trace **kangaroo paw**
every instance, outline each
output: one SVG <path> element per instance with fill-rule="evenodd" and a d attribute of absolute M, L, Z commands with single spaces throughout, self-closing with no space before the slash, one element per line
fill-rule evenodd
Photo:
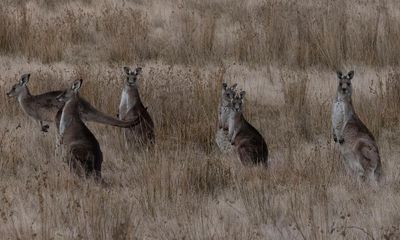
<path fill-rule="evenodd" d="M 50 125 L 43 125 L 41 129 L 41 131 L 46 132 L 48 132 L 49 126 Z"/>

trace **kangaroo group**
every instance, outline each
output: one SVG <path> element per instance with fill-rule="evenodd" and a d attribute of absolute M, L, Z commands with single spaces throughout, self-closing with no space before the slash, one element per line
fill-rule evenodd
<path fill-rule="evenodd" d="M 49 128 L 48 123 L 54 122 L 56 127 L 58 142 L 65 150 L 63 155 L 71 170 L 79 176 L 93 177 L 97 180 L 101 180 L 101 169 L 103 158 L 101 147 L 95 136 L 85 124 L 87 121 L 105 124 L 123 128 L 124 139 L 127 150 L 138 151 L 142 149 L 152 149 L 155 143 L 154 123 L 150 114 L 140 98 L 138 83 L 141 78 L 142 67 L 132 68 L 124 67 L 125 78 L 118 110 L 117 118 L 108 115 L 98 110 L 78 94 L 83 84 L 82 79 L 74 81 L 68 89 L 48 92 L 38 95 L 31 95 L 28 86 L 30 74 L 23 74 L 18 83 L 13 86 L 7 94 L 10 97 L 16 97 L 23 112 L 39 124 L 40 131 L 47 132 Z M 352 103 L 352 86 L 351 82 L 354 76 L 354 71 L 350 71 L 347 75 L 337 71 L 337 89 L 332 108 L 332 126 L 333 140 L 337 144 L 347 172 L 358 179 L 378 182 L 381 175 L 381 163 L 379 151 L 374 137 L 356 113 Z M 246 92 L 237 90 L 237 83 L 230 86 L 223 82 L 220 103 L 218 107 L 218 126 L 216 136 L 216 142 L 221 151 L 226 153 L 234 150 L 244 166 L 258 165 L 268 168 L 268 149 L 266 141 L 260 133 L 246 118 L 244 114 L 245 98 Z"/>

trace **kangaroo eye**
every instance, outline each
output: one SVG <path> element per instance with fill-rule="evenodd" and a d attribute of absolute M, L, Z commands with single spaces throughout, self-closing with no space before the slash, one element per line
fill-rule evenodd
<path fill-rule="evenodd" d="M 339 83 L 340 86 L 342 86 L 342 83 Z"/>

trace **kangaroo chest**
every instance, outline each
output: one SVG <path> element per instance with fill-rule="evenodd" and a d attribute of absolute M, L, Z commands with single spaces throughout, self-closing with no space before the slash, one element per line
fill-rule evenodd
<path fill-rule="evenodd" d="M 72 121 L 72 118 L 65 113 L 65 111 L 63 111 L 61 117 L 59 129 L 61 137 L 62 136 L 63 136 L 67 128 L 71 125 Z"/>
<path fill-rule="evenodd" d="M 333 105 L 332 112 L 332 124 L 336 134 L 338 134 L 341 130 L 343 127 L 345 123 L 345 103 L 342 101 L 335 101 Z"/>
<path fill-rule="evenodd" d="M 28 103 L 27 103 L 22 100 L 22 102 L 20 99 L 19 103 L 20 101 L 20 105 L 25 114 L 30 115 L 28 116 L 34 117 L 34 114 L 32 110 L 28 105 Z"/>
<path fill-rule="evenodd" d="M 121 99 L 119 109 L 119 111 L 120 117 L 124 117 L 128 110 L 128 95 L 126 91 L 125 90 L 122 92 Z"/>
<path fill-rule="evenodd" d="M 119 117 L 120 119 L 124 119 L 133 107 L 140 102 L 140 99 L 132 92 L 125 89 L 124 89 L 122 93 L 121 98 L 119 109 Z"/>
<path fill-rule="evenodd" d="M 228 115 L 227 123 L 229 128 L 229 132 L 236 131 L 240 129 L 242 125 L 240 119 L 240 115 L 236 112 L 231 111 Z"/>
<path fill-rule="evenodd" d="M 221 113 L 219 114 L 221 114 L 220 118 L 224 128 L 227 128 L 228 126 L 229 113 L 230 111 L 229 107 L 222 107 L 221 105 L 221 111 L 220 109 Z"/>

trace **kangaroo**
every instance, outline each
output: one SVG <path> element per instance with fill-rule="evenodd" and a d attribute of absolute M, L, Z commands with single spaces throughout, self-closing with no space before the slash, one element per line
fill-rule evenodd
<path fill-rule="evenodd" d="M 230 152 L 233 150 L 233 146 L 231 145 L 227 135 L 228 129 L 228 122 L 229 114 L 231 110 L 230 106 L 231 102 L 231 98 L 235 95 L 235 89 L 237 85 L 238 84 L 234 84 L 230 87 L 225 83 L 222 84 L 221 98 L 220 105 L 219 103 L 218 110 L 218 128 L 215 136 L 215 140 L 221 152 L 226 153 Z"/>
<path fill-rule="evenodd" d="M 367 179 L 372 180 L 379 181 L 381 173 L 381 164 L 379 150 L 374 137 L 355 112 L 352 102 L 352 88 L 351 81 L 354 76 L 354 71 L 350 71 L 347 75 L 343 75 L 340 71 L 337 74 L 339 80 L 337 90 L 336 97 L 333 104 L 332 111 L 332 117 L 333 135 L 334 141 L 339 143 L 339 148 L 345 162 L 345 166 L 348 173 L 353 173 L 365 180 Z"/>
<path fill-rule="evenodd" d="M 98 180 L 101 178 L 101 166 L 103 159 L 102 153 L 98 141 L 89 129 L 85 125 L 80 117 L 79 105 L 80 105 L 79 93 L 82 83 L 82 79 L 74 81 L 72 87 L 63 92 L 58 96 L 56 97 L 56 101 L 65 102 L 65 106 L 63 108 L 59 127 L 61 142 L 66 148 L 66 158 L 71 170 L 75 171 L 79 176 L 83 176 L 83 170 L 86 176 L 94 175 L 95 179 Z"/>
<path fill-rule="evenodd" d="M 37 95 L 31 95 L 27 85 L 31 74 L 23 74 L 20 79 L 19 83 L 15 84 L 7 94 L 10 97 L 17 97 L 19 103 L 24 112 L 30 117 L 39 123 L 42 131 L 47 132 L 49 127 L 50 126 L 42 122 L 52 122 L 56 121 L 56 126 L 59 127 L 58 121 L 60 120 L 62 109 L 65 103 L 56 100 L 56 97 L 60 95 L 64 91 L 53 91 Z M 79 98 L 79 110 L 81 114 L 81 118 L 86 121 L 91 121 L 125 128 L 133 126 L 135 122 L 128 122 L 113 118 L 95 109 L 89 102 L 82 98 Z"/>
<path fill-rule="evenodd" d="M 267 168 L 268 154 L 268 150 L 267 145 L 264 139 L 260 133 L 246 120 L 243 114 L 243 99 L 245 95 L 245 91 L 241 91 L 239 95 L 236 95 L 231 98 L 231 110 L 229 114 L 228 124 L 229 128 L 228 136 L 232 145 L 234 145 L 238 152 L 241 161 L 244 165 L 255 164 L 262 164 Z"/>
<path fill-rule="evenodd" d="M 147 110 L 142 103 L 139 93 L 137 83 L 137 79 L 143 69 L 139 67 L 132 71 L 129 67 L 123 67 L 126 75 L 125 85 L 122 92 L 121 99 L 119 107 L 118 116 L 120 120 L 129 121 L 138 119 L 139 123 L 131 128 L 124 130 L 124 134 L 127 147 L 136 147 L 150 144 L 150 145 L 154 144 L 155 140 L 154 129 L 154 124 L 152 119 Z"/>
<path fill-rule="evenodd" d="M 222 84 L 221 101 L 218 109 L 219 113 L 218 120 L 218 125 L 219 129 L 228 130 L 228 122 L 229 114 L 231 109 L 230 104 L 231 106 L 231 100 L 235 95 L 235 89 L 237 85 L 238 84 L 234 84 L 230 87 L 225 83 Z"/>

